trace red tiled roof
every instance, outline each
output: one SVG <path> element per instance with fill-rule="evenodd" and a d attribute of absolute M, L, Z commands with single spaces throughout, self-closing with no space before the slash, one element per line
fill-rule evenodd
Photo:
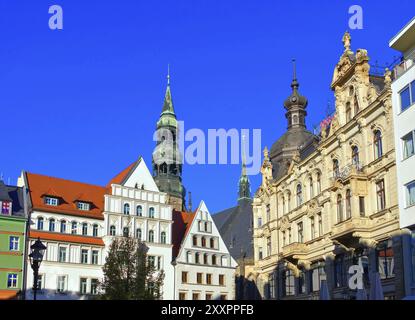
<path fill-rule="evenodd" d="M 135 161 L 130 165 L 118 174 L 113 178 L 110 181 L 107 185 L 107 188 L 111 188 L 111 184 L 120 184 L 123 182 L 130 172 L 134 167 L 140 160 L 136 160 L 138 161 Z"/>
<path fill-rule="evenodd" d="M 172 235 L 173 249 L 173 258 L 176 258 L 179 253 L 181 245 L 189 231 L 191 225 L 197 212 L 191 212 L 179 211 L 173 210 L 173 222 L 174 220 L 173 227 Z"/>
<path fill-rule="evenodd" d="M 0 290 L 0 300 L 7 300 L 16 299 L 18 291 L 14 290 Z"/>
<path fill-rule="evenodd" d="M 85 244 L 95 245 L 100 246 L 104 246 L 104 242 L 101 238 L 78 235 L 66 234 L 49 232 L 30 230 L 29 237 L 33 239 L 39 238 L 43 240 L 57 241 L 61 242 L 65 242 Z"/>
<path fill-rule="evenodd" d="M 30 193 L 33 209 L 50 212 L 54 212 L 63 214 L 95 218 L 103 220 L 104 218 L 102 213 L 104 208 L 104 197 L 106 190 L 104 187 L 89 184 L 31 173 L 26 173 L 26 176 Z M 79 210 L 77 209 L 76 200 L 81 200 L 77 198 L 82 194 L 82 198 L 87 199 L 92 204 L 89 211 Z M 45 204 L 43 197 L 46 195 L 60 197 L 59 206 L 50 206 Z M 53 195 L 49 193 L 53 191 Z"/>

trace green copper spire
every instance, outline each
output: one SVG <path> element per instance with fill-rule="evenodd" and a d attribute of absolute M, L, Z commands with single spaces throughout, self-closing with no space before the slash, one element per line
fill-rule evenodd
<path fill-rule="evenodd" d="M 177 122 L 173 104 L 170 86 L 170 69 L 168 65 L 167 84 L 167 86 L 164 99 L 162 111 L 159 121 L 157 122 L 157 126 L 158 128 L 163 127 L 177 127 Z"/>
<path fill-rule="evenodd" d="M 251 200 L 250 182 L 248 177 L 246 173 L 246 166 L 245 145 L 245 136 L 242 136 L 242 169 L 241 176 L 238 183 L 239 189 L 238 198 L 238 202 L 245 199 Z"/>

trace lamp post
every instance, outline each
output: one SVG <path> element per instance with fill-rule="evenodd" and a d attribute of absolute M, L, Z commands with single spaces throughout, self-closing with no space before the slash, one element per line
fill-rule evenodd
<path fill-rule="evenodd" d="M 30 264 L 33 270 L 34 278 L 33 288 L 34 294 L 34 300 L 36 300 L 36 298 L 38 287 L 38 279 L 39 273 L 38 275 L 40 265 L 43 259 L 44 251 L 46 250 L 46 246 L 40 241 L 39 237 L 30 247 L 31 251 L 30 255 L 29 253 Z"/>

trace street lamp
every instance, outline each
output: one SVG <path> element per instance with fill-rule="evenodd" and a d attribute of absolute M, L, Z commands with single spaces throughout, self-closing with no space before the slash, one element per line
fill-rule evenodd
<path fill-rule="evenodd" d="M 38 288 L 38 279 L 39 273 L 38 275 L 40 265 L 43 259 L 44 251 L 46 250 L 46 246 L 40 241 L 40 237 L 31 245 L 30 250 L 31 248 L 31 253 L 29 254 L 30 264 L 33 270 L 34 278 L 33 288 L 34 292 L 34 300 L 36 300 L 36 296 Z"/>

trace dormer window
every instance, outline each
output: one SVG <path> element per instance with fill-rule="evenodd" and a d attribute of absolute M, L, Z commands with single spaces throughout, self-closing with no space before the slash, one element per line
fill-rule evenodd
<path fill-rule="evenodd" d="M 80 210 L 85 211 L 89 211 L 90 209 L 90 204 L 86 202 L 77 202 L 77 209 Z"/>
<path fill-rule="evenodd" d="M 47 205 L 52 206 L 58 206 L 59 203 L 58 198 L 52 197 L 48 197 L 47 195 L 44 199 L 44 203 Z"/>
<path fill-rule="evenodd" d="M 1 207 L 1 214 L 4 215 L 11 215 L 11 209 L 12 205 L 11 202 L 7 201 L 2 201 L 1 203 L 0 201 Z"/>

